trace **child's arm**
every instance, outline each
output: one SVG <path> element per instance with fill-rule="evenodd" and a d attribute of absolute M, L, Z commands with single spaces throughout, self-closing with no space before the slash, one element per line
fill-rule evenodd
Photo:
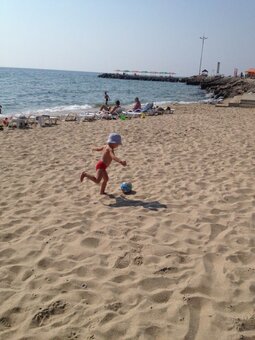
<path fill-rule="evenodd" d="M 123 161 L 116 157 L 112 150 L 110 150 L 110 155 L 113 160 L 119 163 L 124 166 L 128 165 L 127 164 L 126 161 Z"/>
<path fill-rule="evenodd" d="M 102 151 L 104 148 L 104 146 L 100 146 L 102 147 L 96 147 L 91 150 L 95 151 Z"/>

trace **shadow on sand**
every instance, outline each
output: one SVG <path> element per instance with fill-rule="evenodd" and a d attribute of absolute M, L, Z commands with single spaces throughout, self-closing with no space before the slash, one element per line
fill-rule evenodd
<path fill-rule="evenodd" d="M 123 196 L 113 196 L 110 198 L 114 198 L 116 201 L 117 202 L 108 205 L 108 206 L 113 207 L 138 207 L 140 206 L 146 209 L 157 211 L 162 208 L 167 208 L 167 205 L 161 203 L 157 201 L 146 201 L 129 199 Z"/>

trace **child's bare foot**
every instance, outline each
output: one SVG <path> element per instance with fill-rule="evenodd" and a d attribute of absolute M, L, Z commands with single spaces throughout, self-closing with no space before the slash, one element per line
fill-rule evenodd
<path fill-rule="evenodd" d="M 116 197 L 112 194 L 110 194 L 106 192 L 101 193 L 100 191 L 100 195 L 103 195 L 108 197 L 109 198 L 114 198 Z"/>
<path fill-rule="evenodd" d="M 86 172 L 82 172 L 80 176 L 80 181 L 83 182 L 83 181 L 86 176 Z"/>

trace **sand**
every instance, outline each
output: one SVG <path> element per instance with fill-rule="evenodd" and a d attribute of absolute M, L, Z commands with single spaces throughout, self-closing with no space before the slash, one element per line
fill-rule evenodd
<path fill-rule="evenodd" d="M 255 339 L 255 312 L 254 308 L 255 280 L 255 109 L 220 108 L 204 105 L 175 106 L 175 114 L 122 121 L 62 122 L 56 126 L 45 128 L 36 127 L 28 130 L 0 131 L 1 154 L 0 169 L 1 196 L 0 259 L 0 338 L 20 340 L 71 339 L 182 339 L 186 340 L 223 339 Z M 129 162 L 126 168 L 116 163 L 109 168 L 110 181 L 107 190 L 112 196 L 99 196 L 99 186 L 85 179 L 83 183 L 79 183 L 80 172 L 85 169 L 93 174 L 100 153 L 91 151 L 91 146 L 103 144 L 110 132 L 119 132 L 123 138 L 123 146 L 118 149 L 117 156 Z M 135 194 L 126 196 L 121 193 L 119 186 L 122 181 L 131 181 Z"/>

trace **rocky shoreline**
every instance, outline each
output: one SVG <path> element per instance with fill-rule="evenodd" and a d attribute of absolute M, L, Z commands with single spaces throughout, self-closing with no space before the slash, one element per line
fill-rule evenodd
<path fill-rule="evenodd" d="M 213 93 L 215 99 L 220 98 L 220 97 L 225 99 L 234 97 L 238 95 L 241 95 L 247 92 L 251 92 L 255 93 L 255 79 L 244 79 L 236 77 L 216 77 L 212 78 L 209 78 L 205 79 L 200 83 L 201 89 L 205 90 L 209 93 Z"/>

